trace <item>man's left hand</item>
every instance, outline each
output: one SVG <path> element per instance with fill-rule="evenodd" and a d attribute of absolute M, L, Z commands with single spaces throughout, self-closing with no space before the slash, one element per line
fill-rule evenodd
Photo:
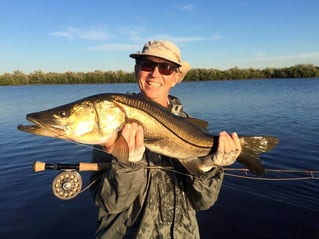
<path fill-rule="evenodd" d="M 228 134 L 227 132 L 223 131 L 219 133 L 219 140 L 217 150 L 213 157 L 213 161 L 216 166 L 227 166 L 233 164 L 236 160 L 240 154 L 242 149 L 241 146 L 240 140 L 237 134 L 237 133 Z"/>

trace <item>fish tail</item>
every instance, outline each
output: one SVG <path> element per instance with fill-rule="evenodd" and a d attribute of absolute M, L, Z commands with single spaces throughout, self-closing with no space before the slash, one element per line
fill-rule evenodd
<path fill-rule="evenodd" d="M 258 176 L 263 176 L 265 173 L 265 168 L 261 161 L 259 157 L 259 154 L 256 154 L 253 152 L 245 150 L 246 151 L 243 151 L 237 159 L 238 163 L 239 162 L 246 166 L 245 167 Z"/>
<path fill-rule="evenodd" d="M 238 161 L 243 164 L 252 172 L 258 176 L 263 176 L 265 173 L 265 168 L 260 159 L 260 154 L 271 150 L 277 145 L 279 141 L 278 138 L 269 136 L 248 136 L 246 137 L 242 137 L 240 138 L 242 147 L 242 152 L 239 156 L 237 160 Z"/>

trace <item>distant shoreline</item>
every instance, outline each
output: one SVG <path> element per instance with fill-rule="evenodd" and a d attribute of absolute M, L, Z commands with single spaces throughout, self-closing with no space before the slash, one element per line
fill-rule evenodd
<path fill-rule="evenodd" d="M 0 86 L 19 85 L 37 85 L 41 84 L 45 85 L 54 84 L 83 84 L 106 83 L 127 83 L 136 82 L 134 72 L 126 72 L 121 70 L 113 71 L 105 71 L 97 70 L 90 72 L 70 72 L 72 71 L 61 73 L 51 72 L 45 73 L 41 71 L 36 71 L 26 74 L 18 70 L 11 73 L 5 73 L 0 76 Z M 226 80 L 266 79 L 301 78 L 315 78 L 319 77 L 319 67 L 311 64 L 300 64 L 290 67 L 282 68 L 278 68 L 255 69 L 251 68 L 241 69 L 236 67 L 225 70 L 219 70 L 211 68 L 209 69 L 199 68 L 191 69 L 184 79 L 184 81 L 203 81 Z"/>

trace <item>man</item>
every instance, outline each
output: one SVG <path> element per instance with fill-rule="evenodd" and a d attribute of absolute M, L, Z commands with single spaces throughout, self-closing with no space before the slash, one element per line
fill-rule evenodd
<path fill-rule="evenodd" d="M 144 139 L 143 128 L 135 123 L 128 123 L 123 128 L 121 133 L 128 143 L 129 151 L 129 163 L 120 162 L 111 155 L 117 135 L 113 135 L 103 148 L 108 153 L 102 153 L 98 150 L 93 151 L 93 161 L 112 161 L 112 166 L 109 171 L 104 172 L 95 193 L 95 200 L 99 209 L 97 238 L 199 238 L 199 231 L 195 211 L 209 209 L 217 200 L 223 178 L 223 171 L 222 167 L 233 163 L 241 152 L 240 142 L 236 133 L 230 135 L 221 131 L 216 154 L 208 156 L 208 160 L 213 160 L 214 166 L 208 167 L 204 165 L 200 168 L 202 172 L 200 176 L 191 175 L 178 161 L 152 152 L 144 148 Z M 170 89 L 183 80 L 190 68 L 188 63 L 181 60 L 180 51 L 172 42 L 162 41 L 150 41 L 145 44 L 143 50 L 129 56 L 136 60 L 135 73 L 140 90 L 139 97 L 150 99 L 170 109 L 172 113 L 183 117 L 187 117 L 179 100 L 169 95 Z M 171 171 L 164 169 L 173 166 L 175 170 Z"/>

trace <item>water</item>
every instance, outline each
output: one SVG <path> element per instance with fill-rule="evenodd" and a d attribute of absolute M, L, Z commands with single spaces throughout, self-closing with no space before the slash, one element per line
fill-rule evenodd
<path fill-rule="evenodd" d="M 50 171 L 35 173 L 31 169 L 34 161 L 73 163 L 81 161 L 90 161 L 91 149 L 59 140 L 30 135 L 16 130 L 17 125 L 26 123 L 25 114 L 59 105 L 90 95 L 105 92 L 137 92 L 137 84 L 106 84 L 98 85 L 15 86 L 0 87 L 1 114 L 0 119 L 0 158 L 1 162 L 0 171 L 0 238 L 93 238 L 96 227 L 97 210 L 89 190 L 85 191 L 71 201 L 62 201 L 53 196 L 50 185 L 58 172 Z M 262 155 L 262 159 L 268 168 L 285 169 L 319 170 L 319 83 L 318 79 L 288 79 L 283 80 L 255 80 L 182 83 L 173 89 L 172 94 L 177 95 L 185 105 L 185 110 L 193 116 L 207 120 L 210 132 L 215 134 L 222 130 L 235 131 L 243 135 L 272 135 L 280 138 L 280 144 L 270 153 Z M 198 216 L 202 238 L 319 238 L 319 179 L 287 181 L 272 181 L 245 179 L 226 175 L 218 202 L 209 210 L 200 212 Z M 301 177 L 309 175 L 291 173 L 283 174 L 274 173 L 265 175 L 271 177 Z M 89 173 L 82 173 L 84 185 L 88 184 Z"/>

